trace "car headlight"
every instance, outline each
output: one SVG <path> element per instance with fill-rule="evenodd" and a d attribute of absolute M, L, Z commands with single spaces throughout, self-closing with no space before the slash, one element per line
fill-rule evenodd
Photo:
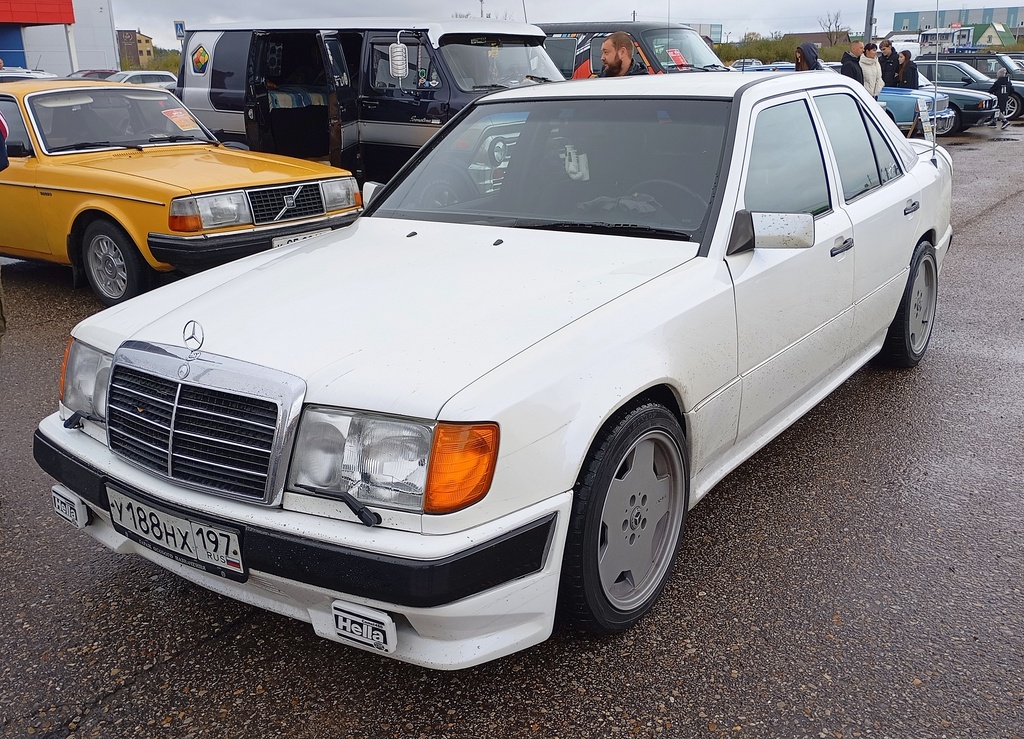
<path fill-rule="evenodd" d="M 321 187 L 326 211 L 348 209 L 361 206 L 361 196 L 355 177 L 346 177 L 322 182 Z"/>
<path fill-rule="evenodd" d="M 325 497 L 342 497 L 345 492 L 365 504 L 413 512 L 448 513 L 467 507 L 483 498 L 489 489 L 497 457 L 498 429 L 496 424 L 454 424 L 402 419 L 331 408 L 310 406 L 303 413 L 288 476 L 288 488 Z"/>
<path fill-rule="evenodd" d="M 111 355 L 95 349 L 79 341 L 71 339 L 66 351 L 61 380 L 60 395 L 62 404 L 73 412 L 95 421 L 105 421 L 107 406 L 107 393 L 112 359 Z"/>
<path fill-rule="evenodd" d="M 169 228 L 174 231 L 191 232 L 225 226 L 253 224 L 252 216 L 245 193 L 241 191 L 236 191 L 209 195 L 174 199 L 171 203 L 169 217 Z"/>

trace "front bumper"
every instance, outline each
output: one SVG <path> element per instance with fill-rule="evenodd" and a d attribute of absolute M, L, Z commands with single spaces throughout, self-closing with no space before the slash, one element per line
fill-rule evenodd
<path fill-rule="evenodd" d="M 373 651 L 338 636 L 331 607 L 338 600 L 386 612 L 394 619 L 398 632 L 397 649 L 390 657 L 437 669 L 460 669 L 501 657 L 545 640 L 551 633 L 571 495 L 571 490 L 458 538 L 472 544 L 442 556 L 416 557 L 416 545 L 429 538 L 434 553 L 441 537 L 394 531 L 381 532 L 391 542 L 389 551 L 371 551 L 295 533 L 313 528 L 295 526 L 296 517 L 310 519 L 302 514 L 216 499 L 210 509 L 200 511 L 165 494 L 174 487 L 112 456 L 105 445 L 79 431 L 65 429 L 56 415 L 43 420 L 34 437 L 34 457 L 44 470 L 88 505 L 89 523 L 84 530 L 115 552 L 136 554 L 212 591 L 311 623 L 319 636 Z M 178 563 L 121 535 L 110 522 L 107 486 L 111 483 L 216 523 L 241 530 L 249 576 L 242 583 Z M 356 523 L 335 522 L 340 533 Z M 188 492 L 188 499 L 211 498 Z"/>
<path fill-rule="evenodd" d="M 154 258 L 185 272 L 192 272 L 208 268 L 270 249 L 276 239 L 329 229 L 333 230 L 350 225 L 361 211 L 355 210 L 312 222 L 308 221 L 274 228 L 207 235 L 181 236 L 153 233 L 148 234 L 147 245 Z"/>

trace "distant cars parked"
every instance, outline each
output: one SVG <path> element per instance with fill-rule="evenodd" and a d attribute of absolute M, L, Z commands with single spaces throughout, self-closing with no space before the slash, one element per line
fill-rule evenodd
<path fill-rule="evenodd" d="M 159 86 L 169 90 L 174 88 L 177 84 L 177 76 L 170 72 L 159 70 L 134 70 L 118 72 L 105 79 L 110 82 L 118 82 L 122 83 L 152 85 Z"/>
<path fill-rule="evenodd" d="M 995 72 L 990 76 L 980 71 L 974 66 L 965 62 L 951 59 L 943 60 L 924 59 L 918 61 L 918 69 L 926 74 L 942 88 L 958 88 L 983 92 L 987 92 L 994 82 Z M 1021 94 L 1024 89 L 1016 89 L 1007 101 L 1007 116 L 1012 119 L 1019 116 L 1022 104 Z M 1024 88 L 1024 82 L 1014 82 L 1016 88 Z"/>
<path fill-rule="evenodd" d="M 986 123 L 994 118 L 998 107 L 996 96 L 983 91 L 951 86 L 936 81 L 937 90 L 949 97 L 948 109 L 953 112 L 955 119 L 953 126 L 945 135 L 951 135 L 965 131 L 975 125 Z M 924 64 L 919 66 L 919 80 L 922 91 L 931 90 L 933 82 L 922 72 Z"/>
<path fill-rule="evenodd" d="M 105 305 L 117 304 L 146 290 L 153 270 L 168 271 L 175 267 L 192 271 L 329 231 L 354 221 L 361 202 L 354 179 L 347 172 L 311 162 L 226 148 L 167 90 L 83 80 L 13 82 L 0 87 L 0 108 L 11 130 L 6 143 L 11 165 L 0 174 L 0 255 L 69 265 L 86 278 Z"/>
<path fill-rule="evenodd" d="M 0 70 L 0 83 L 36 79 L 52 79 L 58 76 L 52 73 L 20 67 L 14 67 L 6 66 Z"/>
<path fill-rule="evenodd" d="M 734 69 L 740 69 L 748 66 L 753 67 L 761 66 L 765 63 L 759 59 L 753 58 L 742 58 L 733 62 L 731 66 Z"/>
<path fill-rule="evenodd" d="M 75 71 L 68 75 L 68 79 L 89 79 L 102 80 L 106 79 L 112 75 L 117 74 L 119 70 L 113 69 L 86 69 Z"/>
<path fill-rule="evenodd" d="M 943 53 L 938 55 L 939 60 L 964 62 L 988 77 L 995 78 L 999 69 L 1005 69 L 1016 89 L 1007 104 L 1007 117 L 1014 121 L 1024 113 L 1024 71 L 1013 58 L 1003 53 L 987 52 L 959 52 L 955 53 Z M 919 69 L 922 61 L 928 62 L 928 59 L 918 59 Z"/>

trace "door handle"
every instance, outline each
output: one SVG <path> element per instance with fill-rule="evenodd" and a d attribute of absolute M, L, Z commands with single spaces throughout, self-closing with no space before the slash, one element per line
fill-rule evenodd
<path fill-rule="evenodd" d="M 838 238 L 835 244 L 830 251 L 830 255 L 833 257 L 837 256 L 853 248 L 854 244 L 854 239 L 851 237 L 840 242 Z"/>
<path fill-rule="evenodd" d="M 374 100 L 365 99 L 361 101 L 363 107 L 368 109 L 372 109 L 378 107 L 378 101 Z"/>
<path fill-rule="evenodd" d="M 908 203 L 904 210 L 904 215 L 909 215 L 919 210 L 920 206 L 920 202 L 915 200 L 916 201 L 908 201 Z"/>

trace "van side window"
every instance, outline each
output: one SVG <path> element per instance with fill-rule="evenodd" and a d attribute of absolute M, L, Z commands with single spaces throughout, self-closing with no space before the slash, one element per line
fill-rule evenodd
<path fill-rule="evenodd" d="M 210 89 L 210 97 L 213 108 L 220 110 L 242 110 L 245 91 L 245 73 L 248 63 L 249 44 L 253 34 L 249 31 L 230 31 L 223 34 L 215 45 L 211 60 L 212 65 Z"/>
<path fill-rule="evenodd" d="M 425 44 L 408 43 L 409 75 L 405 78 L 400 80 L 390 75 L 389 43 L 374 42 L 371 47 L 370 86 L 376 89 L 435 89 L 441 86 L 441 79 Z"/>

